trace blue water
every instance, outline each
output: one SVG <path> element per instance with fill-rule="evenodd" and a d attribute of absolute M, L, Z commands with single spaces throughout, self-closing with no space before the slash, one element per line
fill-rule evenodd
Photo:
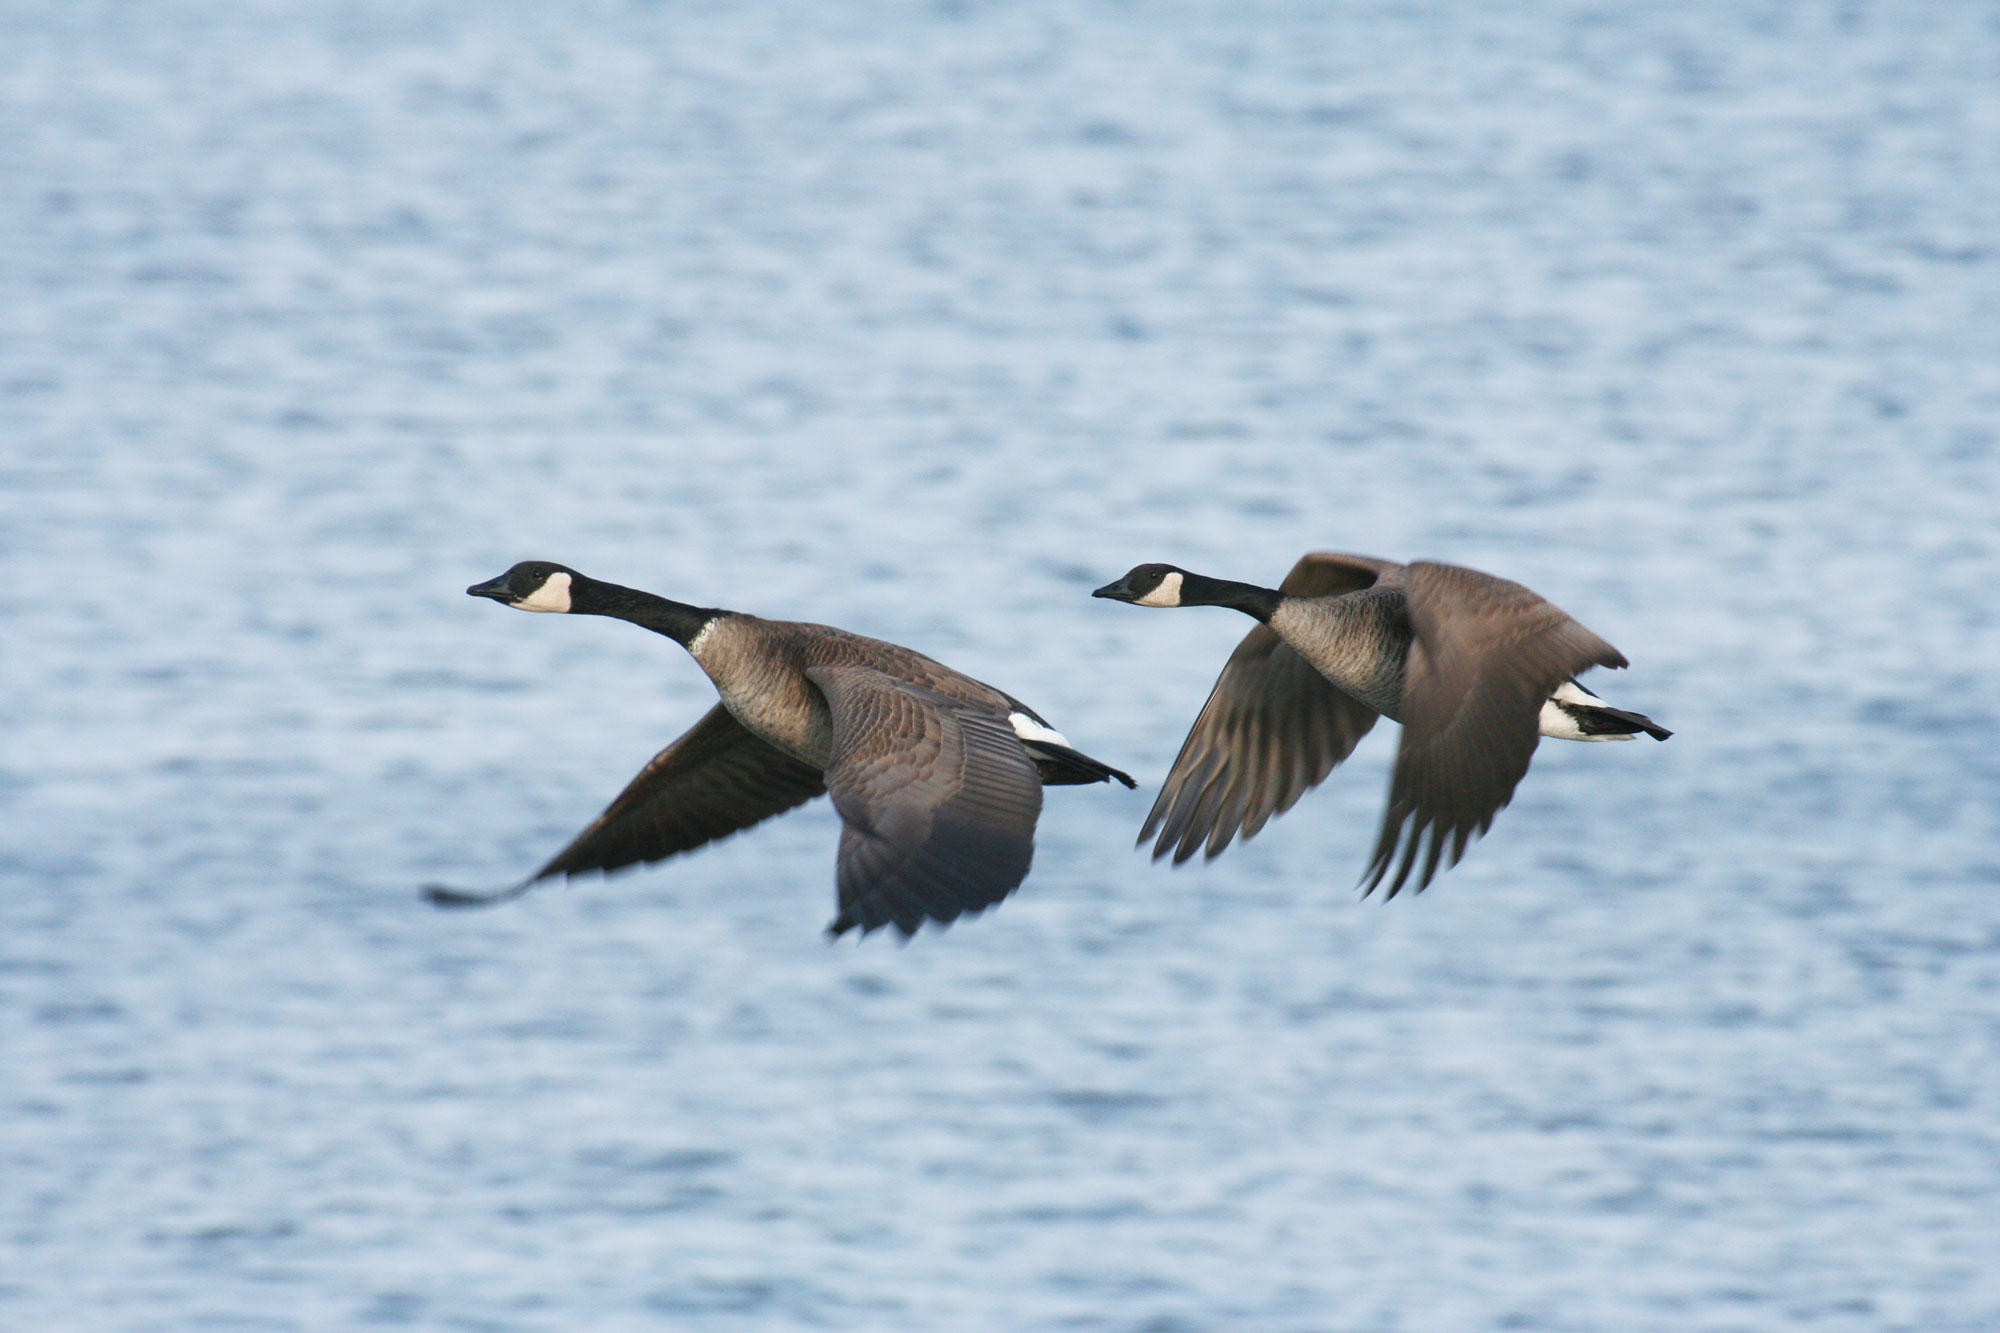
<path fill-rule="evenodd" d="M 0 1328 L 11 1330 L 1249 1330 L 1992 1330 L 2000 1309 L 2000 29 L 1984 5 L 1790 5 L 100 4 L 0 4 L 0 1070 Z M 503 884 L 542 861 L 713 696 L 674 645 L 615 622 L 511 615 L 461 590 L 528 556 L 697 602 L 824 621 L 909 643 L 1012 691 L 1144 786 L 1051 791 L 1031 879 L 999 910 L 943 933 L 828 947 L 836 821 L 824 803 L 681 862 L 464 916 L 424 908 L 418 883 Z M 1312 546 L 1470 563 L 1533 585 L 1623 649 L 1634 669 L 1594 683 L 1679 732 L 1667 745 L 1549 746 L 1490 836 L 1423 897 L 1357 901 L 1396 729 L 1251 843 L 1176 873 L 1127 850 L 1157 783 L 1243 622 L 1226 612 L 1140 613 L 1086 593 L 1142 559 L 1267 580 Z"/>

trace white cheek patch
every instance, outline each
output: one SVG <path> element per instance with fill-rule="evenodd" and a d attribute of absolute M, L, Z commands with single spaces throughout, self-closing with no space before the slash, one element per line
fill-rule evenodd
<path fill-rule="evenodd" d="M 1177 571 L 1170 571 L 1155 588 L 1135 601 L 1134 605 L 1153 607 L 1176 607 L 1181 605 L 1182 574 Z"/>
<path fill-rule="evenodd" d="M 1022 712 L 1013 712 L 1007 717 L 1018 738 L 1024 741 L 1038 741 L 1060 745 L 1066 748 L 1073 748 L 1062 734 L 1037 722 Z"/>
<path fill-rule="evenodd" d="M 558 572 L 553 574 L 530 595 L 514 604 L 517 609 L 534 612 L 557 613 L 568 613 L 571 609 L 571 576 L 566 572 Z"/>

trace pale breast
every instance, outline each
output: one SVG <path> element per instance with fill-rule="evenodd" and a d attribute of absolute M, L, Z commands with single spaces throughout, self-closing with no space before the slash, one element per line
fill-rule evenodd
<path fill-rule="evenodd" d="M 785 623 L 733 615 L 711 622 L 690 646 L 690 651 L 714 684 L 723 705 L 749 731 L 795 758 L 823 770 L 831 758 L 831 718 L 824 699 L 801 674 L 796 645 L 788 643 L 779 631 Z"/>
<path fill-rule="evenodd" d="M 1405 663 L 1411 635 L 1403 592 L 1395 589 L 1378 589 L 1336 597 L 1287 599 L 1272 618 L 1269 626 L 1326 678 L 1359 701 L 1392 720 L 1399 720 Z"/>

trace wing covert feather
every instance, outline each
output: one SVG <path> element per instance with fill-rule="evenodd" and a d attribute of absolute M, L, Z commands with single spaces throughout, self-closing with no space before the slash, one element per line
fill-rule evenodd
<path fill-rule="evenodd" d="M 1470 841 L 1484 834 L 1525 775 L 1538 742 L 1541 705 L 1558 685 L 1592 666 L 1623 667 L 1628 663 L 1617 650 L 1555 606 L 1522 585 L 1462 567 L 1417 561 L 1407 567 L 1407 597 L 1414 638 L 1405 668 L 1402 736 L 1381 832 L 1363 879 L 1365 895 L 1387 880 L 1391 898 L 1415 875 L 1413 889 L 1421 892 L 1438 870 L 1456 864 Z"/>
<path fill-rule="evenodd" d="M 837 873 L 839 912 L 827 929 L 836 936 L 858 926 L 866 933 L 891 923 L 907 938 L 926 920 L 948 922 L 1001 901 L 1023 880 L 1031 864 L 1033 833 L 1041 806 L 1042 786 L 1036 766 L 1003 714 L 899 680 L 869 667 L 808 667 L 806 674 L 828 699 L 834 735 L 826 782 L 843 822 Z"/>

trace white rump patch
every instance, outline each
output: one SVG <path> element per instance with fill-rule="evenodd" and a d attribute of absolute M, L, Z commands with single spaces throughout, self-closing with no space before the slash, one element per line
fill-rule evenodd
<path fill-rule="evenodd" d="M 569 573 L 558 571 L 550 576 L 543 584 L 527 597 L 515 603 L 515 607 L 525 611 L 551 613 L 566 613 L 571 611 L 570 589 L 572 580 Z"/>
<path fill-rule="evenodd" d="M 1039 723 L 1034 719 L 1021 712 L 1010 712 L 1008 719 L 1018 737 L 1023 741 L 1038 741 L 1060 745 L 1066 748 L 1073 748 L 1062 734 Z"/>
<path fill-rule="evenodd" d="M 1177 607 L 1181 605 L 1181 590 L 1184 576 L 1178 571 L 1170 571 L 1153 590 L 1134 601 L 1134 605 L 1153 607 Z"/>

